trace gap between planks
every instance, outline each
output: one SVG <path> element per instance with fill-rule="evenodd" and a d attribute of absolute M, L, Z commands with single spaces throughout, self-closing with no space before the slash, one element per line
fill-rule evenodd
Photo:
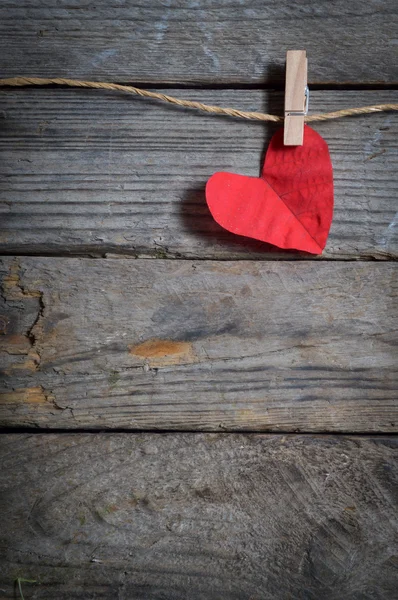
<path fill-rule="evenodd" d="M 168 253 L 167 249 L 160 248 L 161 256 L 155 254 L 151 255 L 139 252 L 135 253 L 119 251 L 115 249 L 100 246 L 89 249 L 85 252 L 80 250 L 75 252 L 71 251 L 37 252 L 25 250 L 21 252 L 11 250 L 8 252 L 4 251 L 0 252 L 0 258 L 12 257 L 51 258 L 77 258 L 97 260 L 129 259 L 132 260 L 144 260 L 199 261 L 204 262 L 208 261 L 229 262 L 296 262 L 300 261 L 337 262 L 350 262 L 373 263 L 380 262 L 380 259 L 374 255 L 353 257 L 354 256 L 343 256 L 336 258 L 321 255 L 317 256 L 310 255 L 306 256 L 299 253 L 288 256 L 277 257 L 278 251 L 283 252 L 276 247 L 274 259 L 269 253 L 262 258 L 257 256 L 227 257 L 220 257 L 214 258 L 206 256 L 185 256 L 178 253 Z M 388 253 L 384 253 L 382 262 L 398 262 L 398 256 Z"/>
<path fill-rule="evenodd" d="M 243 430 L 215 432 L 214 429 L 185 429 L 187 428 L 165 430 L 153 429 L 137 429 L 135 430 L 123 428 L 83 428 L 69 429 L 57 428 L 53 429 L 21 427 L 0 427 L 0 437 L 13 434 L 44 435 L 74 435 L 89 434 L 95 436 L 99 434 L 109 435 L 118 434 L 126 434 L 131 436 L 150 435 L 155 435 L 160 437 L 174 435 L 186 435 L 199 436 L 206 434 L 225 436 L 257 435 L 272 438 L 284 436 L 316 438 L 362 438 L 366 437 L 367 439 L 398 438 L 398 433 L 385 431 L 375 432 L 370 433 L 367 431 L 322 431 L 324 432 L 280 430 L 276 431 L 252 430 L 245 431 Z"/>
<path fill-rule="evenodd" d="M 263 84 L 255 83 L 235 82 L 209 83 L 197 81 L 190 82 L 168 81 L 159 80 L 152 82 L 137 79 L 129 81 L 112 81 L 110 82 L 119 85 L 156 89 L 160 88 L 174 90 L 201 90 L 216 91 L 218 90 L 229 91 L 251 90 L 256 91 L 284 91 L 285 82 L 264 82 Z M 341 83 L 337 82 L 329 82 L 307 83 L 311 90 L 318 91 L 386 91 L 398 89 L 398 81 L 396 82 L 381 82 L 363 83 L 345 82 Z M 69 89 L 71 86 L 64 85 L 47 84 L 39 87 L 50 89 Z"/>

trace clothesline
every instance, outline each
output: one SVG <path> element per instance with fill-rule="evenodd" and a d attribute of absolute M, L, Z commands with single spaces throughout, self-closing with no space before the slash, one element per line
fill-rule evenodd
<path fill-rule="evenodd" d="M 283 122 L 284 118 L 281 116 L 258 112 L 244 111 L 237 109 L 212 105 L 208 105 L 200 102 L 181 99 L 165 94 L 142 89 L 132 86 L 113 83 L 88 81 L 60 78 L 15 77 L 11 78 L 0 79 L 0 87 L 42 86 L 54 84 L 63 86 L 98 89 L 121 91 L 157 100 L 190 109 L 198 110 L 207 113 L 219 115 L 225 115 L 250 120 L 277 122 Z M 391 104 L 384 104 L 344 109 L 322 114 L 309 115 L 305 116 L 305 122 L 325 121 L 344 117 L 398 110 L 398 104 Z"/>

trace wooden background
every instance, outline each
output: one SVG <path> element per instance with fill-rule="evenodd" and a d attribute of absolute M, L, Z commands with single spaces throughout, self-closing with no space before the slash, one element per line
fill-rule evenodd
<path fill-rule="evenodd" d="M 205 181 L 218 169 L 257 176 L 274 126 L 204 115 L 120 94 L 46 87 L 41 89 L 0 89 L 0 246 L 1 258 L 0 337 L 1 368 L 0 415 L 0 600 L 19 597 L 14 582 L 21 577 L 25 599 L 260 600 L 393 600 L 398 589 L 397 446 L 397 153 L 398 115 L 390 112 L 313 125 L 329 144 L 335 175 L 335 213 L 328 243 L 322 258 L 281 250 L 224 232 L 211 218 L 204 200 Z M 309 57 L 310 112 L 397 101 L 397 5 L 392 0 L 342 1 L 153 0 L 139 3 L 115 0 L 10 0 L 0 5 L 0 76 L 58 76 L 131 83 L 210 103 L 282 114 L 285 50 L 305 48 Z"/>

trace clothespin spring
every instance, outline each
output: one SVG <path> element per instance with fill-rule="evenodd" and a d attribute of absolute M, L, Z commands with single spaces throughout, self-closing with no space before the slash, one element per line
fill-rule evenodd
<path fill-rule="evenodd" d="M 305 98 L 304 111 L 293 111 L 293 110 L 286 113 L 286 116 L 305 116 L 308 114 L 309 104 L 309 89 L 308 85 L 306 85 L 305 90 Z"/>

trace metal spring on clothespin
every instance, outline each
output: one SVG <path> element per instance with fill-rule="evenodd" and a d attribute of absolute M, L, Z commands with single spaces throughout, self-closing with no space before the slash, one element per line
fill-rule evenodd
<path fill-rule="evenodd" d="M 308 114 L 309 104 L 309 89 L 308 84 L 305 88 L 304 101 L 304 110 L 302 111 L 290 111 L 288 115 L 289 116 L 305 116 Z"/>

